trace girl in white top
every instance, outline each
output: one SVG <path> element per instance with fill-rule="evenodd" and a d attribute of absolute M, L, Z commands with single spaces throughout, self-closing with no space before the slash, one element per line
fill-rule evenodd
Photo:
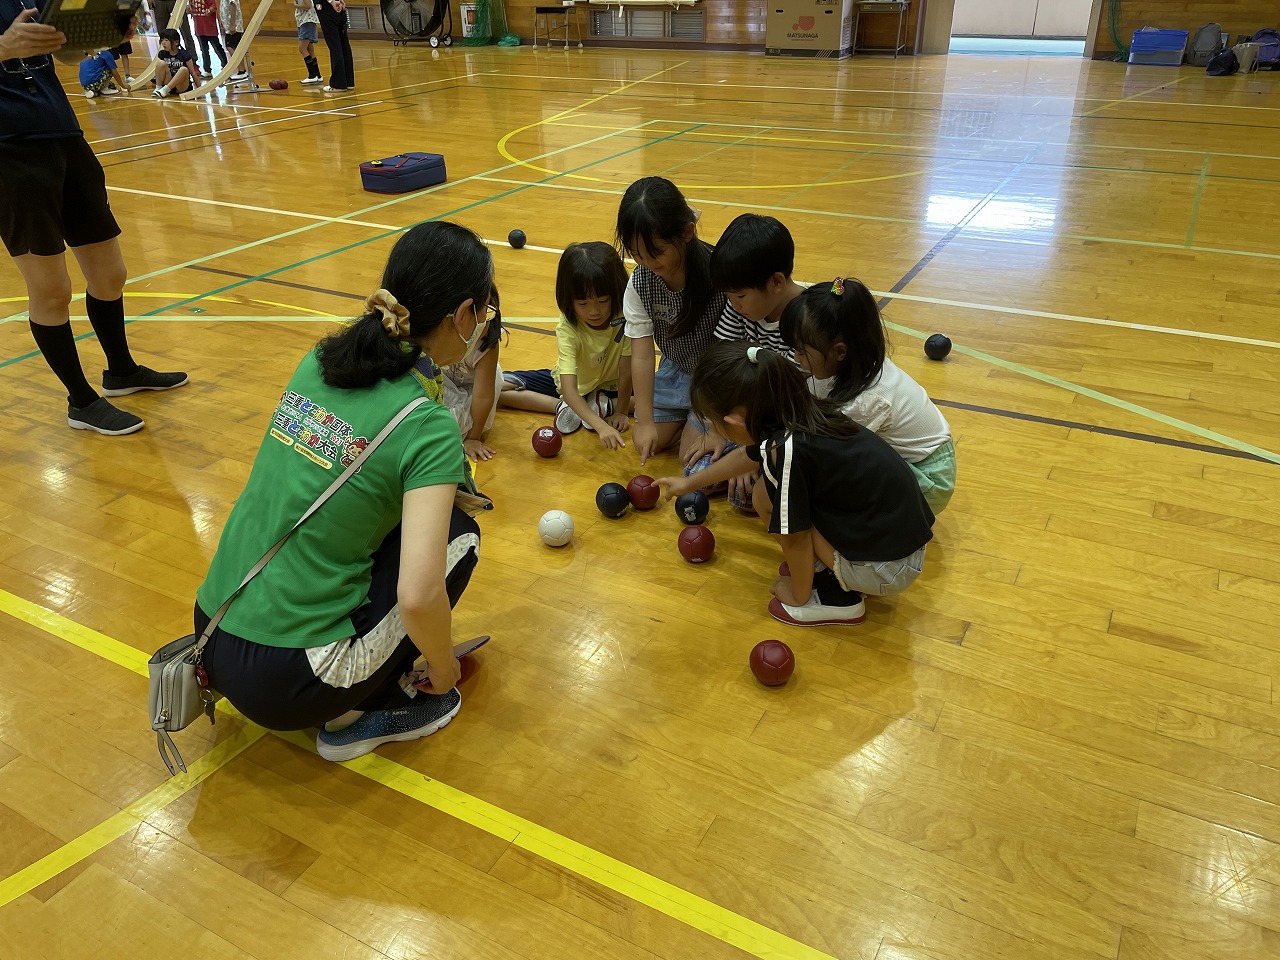
<path fill-rule="evenodd" d="M 498 291 L 494 287 L 489 301 L 495 312 L 485 333 L 460 361 L 443 368 L 443 402 L 453 413 L 463 437 L 464 452 L 471 460 L 490 460 L 496 451 L 484 440 L 494 422 L 503 380 L 502 371 L 498 363 L 499 341 L 502 333 Z"/>
<path fill-rule="evenodd" d="M 934 515 L 944 510 L 954 492 L 956 471 L 955 453 L 949 425 L 922 387 L 887 357 L 887 339 L 876 301 L 868 289 L 859 280 L 836 278 L 833 282 L 814 285 L 788 304 L 779 324 L 783 338 L 794 348 L 796 362 L 810 373 L 810 389 L 817 397 L 828 397 L 840 404 L 845 415 L 879 435 L 909 464 Z"/>

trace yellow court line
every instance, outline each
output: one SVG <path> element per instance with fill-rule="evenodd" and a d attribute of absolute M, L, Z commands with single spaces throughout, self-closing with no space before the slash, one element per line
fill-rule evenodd
<path fill-rule="evenodd" d="M 308 315 L 326 319 L 340 319 L 339 315 L 286 303 L 250 298 L 239 299 L 216 296 L 210 296 L 203 298 L 213 302 L 228 303 L 253 303 L 285 310 L 294 310 Z M 122 295 L 127 298 L 167 299 L 173 301 L 181 301 L 190 295 L 183 293 L 152 291 L 126 291 Z M 24 302 L 28 300 L 27 296 L 0 297 L 0 303 Z M 21 312 L 0 319 L 0 325 L 26 316 L 26 312 Z M 191 319 L 199 319 L 209 321 L 220 319 L 217 315 L 205 314 L 203 315 L 192 315 Z M 72 303 L 84 300 L 84 295 L 80 294 L 72 297 Z M 182 319 L 171 316 L 169 319 Z"/>
<path fill-rule="evenodd" d="M 763 960 L 836 960 L 825 953 L 607 855 L 373 752 L 342 765 L 359 775 L 475 827 L 574 873 Z M 148 657 L 145 653 L 14 594 L 0 589 L 0 611 L 145 677 Z M 129 822 L 111 836 L 104 828 L 140 805 L 161 800 L 149 813 L 192 788 L 178 777 L 61 850 L 66 850 L 101 830 L 106 839 L 94 846 L 86 840 L 79 856 L 68 853 L 60 870 L 67 868 L 122 834 L 140 818 L 129 814 Z M 192 764 L 190 770 L 200 769 L 202 780 L 260 737 L 264 731 L 251 724 Z M 277 737 L 314 753 L 314 743 L 300 732 L 273 732 Z M 63 851 L 58 851 L 0 883 L 0 891 L 22 886 L 15 880 Z M 178 792 L 164 800 L 162 793 L 170 783 Z M 27 890 L 57 874 L 56 870 L 28 886 Z M 235 712 L 222 700 L 218 708 Z"/>
<path fill-rule="evenodd" d="M 95 853 L 135 828 L 153 814 L 188 792 L 236 757 L 266 733 L 261 727 L 247 726 L 190 764 L 186 774 L 166 780 L 163 784 L 111 817 L 21 870 L 0 881 L 0 908 L 20 897 Z"/>
<path fill-rule="evenodd" d="M 553 115 L 510 131 L 498 141 L 497 150 L 503 158 L 514 164 L 552 175 L 560 175 L 559 171 L 537 166 L 514 156 L 507 148 L 509 141 L 519 134 L 544 124 L 568 117 L 580 110 L 606 99 L 632 87 L 645 82 L 686 65 L 690 61 L 681 62 L 634 81 L 625 84 L 615 89 Z"/>

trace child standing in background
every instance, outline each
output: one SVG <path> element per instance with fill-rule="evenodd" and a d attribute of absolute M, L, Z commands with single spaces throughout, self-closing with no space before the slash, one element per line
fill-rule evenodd
<path fill-rule="evenodd" d="M 704 448 L 703 424 L 691 413 L 689 389 L 694 367 L 714 338 L 714 328 L 726 304 L 725 295 L 714 290 L 709 269 L 713 248 L 697 236 L 698 215 L 673 183 L 661 177 L 648 177 L 631 184 L 618 207 L 617 242 L 637 262 L 622 300 L 627 334 L 632 340 L 632 370 L 636 401 L 635 443 L 642 466 L 649 457 L 679 443 L 680 457 L 689 466 L 710 450 Z M 662 354 L 655 374 L 655 348 Z"/>
<path fill-rule="evenodd" d="M 295 21 L 297 26 L 298 48 L 308 72 L 307 77 L 299 81 L 305 85 L 312 85 L 323 82 L 323 78 L 315 54 L 315 43 L 319 37 L 320 20 L 312 0 L 294 0 Z"/>
<path fill-rule="evenodd" d="M 556 283 L 556 298 L 561 316 L 556 328 L 558 355 L 554 369 L 519 371 L 506 374 L 500 403 L 505 406 L 555 414 L 555 424 L 560 433 L 571 433 L 584 426 L 596 432 L 606 449 L 626 446 L 621 434 L 629 428 L 632 391 L 631 342 L 623 330 L 622 303 L 628 280 L 625 267 L 615 249 L 605 242 L 572 243 L 560 257 Z"/>
<path fill-rule="evenodd" d="M 799 365 L 811 374 L 810 387 L 818 398 L 828 397 L 839 405 L 846 416 L 876 433 L 906 461 L 934 515 L 946 508 L 956 487 L 956 456 L 949 425 L 923 388 L 887 357 L 887 336 L 874 296 L 859 280 L 837 278 L 834 282 L 815 285 L 790 302 L 783 314 L 781 333 L 794 348 Z"/>
<path fill-rule="evenodd" d="M 217 54 L 222 69 L 228 62 L 227 54 L 221 43 L 218 20 L 217 0 L 189 0 L 188 8 L 195 25 L 195 36 L 200 45 L 200 54 L 204 79 L 209 79 L 213 76 L 212 61 L 210 50 Z"/>
<path fill-rule="evenodd" d="M 131 40 L 137 37 L 138 22 L 136 16 L 130 19 L 128 28 L 120 44 L 109 51 L 118 64 L 122 67 L 125 81 L 131 82 L 133 78 L 131 74 L 130 56 L 133 52 Z"/>
<path fill-rule="evenodd" d="M 244 25 L 241 6 L 239 0 L 219 0 L 219 18 L 225 39 L 228 52 L 234 54 L 243 36 Z M 233 81 L 243 80 L 247 75 L 246 64 L 242 62 L 239 69 L 229 78 Z"/>

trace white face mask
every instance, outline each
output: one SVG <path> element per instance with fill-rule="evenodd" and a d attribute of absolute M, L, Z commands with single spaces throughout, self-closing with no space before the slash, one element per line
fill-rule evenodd
<path fill-rule="evenodd" d="M 470 337 L 464 338 L 459 334 L 459 338 L 463 340 L 465 347 L 464 357 L 469 356 L 478 341 L 487 328 L 487 322 L 479 320 L 477 311 L 477 322 Z"/>
<path fill-rule="evenodd" d="M 835 376 L 820 379 L 814 377 L 810 377 L 810 388 L 813 395 L 819 399 L 824 399 L 829 397 L 835 382 Z"/>

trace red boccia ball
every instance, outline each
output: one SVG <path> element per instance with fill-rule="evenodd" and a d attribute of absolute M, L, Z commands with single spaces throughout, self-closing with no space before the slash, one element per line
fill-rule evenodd
<path fill-rule="evenodd" d="M 556 456 L 562 447 L 562 435 L 552 427 L 545 426 L 536 430 L 532 436 L 532 445 L 534 450 L 540 457 L 549 458 Z"/>
<path fill-rule="evenodd" d="M 795 667 L 794 654 L 788 645 L 778 640 L 771 639 L 760 642 L 751 650 L 749 661 L 751 671 L 759 682 L 767 686 L 779 686 L 786 683 L 792 675 Z"/>
<path fill-rule="evenodd" d="M 715 540 L 713 535 L 709 529 L 701 525 L 694 525 L 684 528 L 681 532 L 678 539 L 679 551 L 684 558 L 691 563 L 701 563 L 707 561 L 714 554 Z"/>
<path fill-rule="evenodd" d="M 655 506 L 660 498 L 661 490 L 652 477 L 645 475 L 638 475 L 631 480 L 627 486 L 627 492 L 633 507 L 639 510 L 648 510 Z"/>
<path fill-rule="evenodd" d="M 268 82 L 270 89 L 279 91 L 280 90 L 284 90 L 288 88 L 288 81 L 283 79 L 273 79 Z"/>

